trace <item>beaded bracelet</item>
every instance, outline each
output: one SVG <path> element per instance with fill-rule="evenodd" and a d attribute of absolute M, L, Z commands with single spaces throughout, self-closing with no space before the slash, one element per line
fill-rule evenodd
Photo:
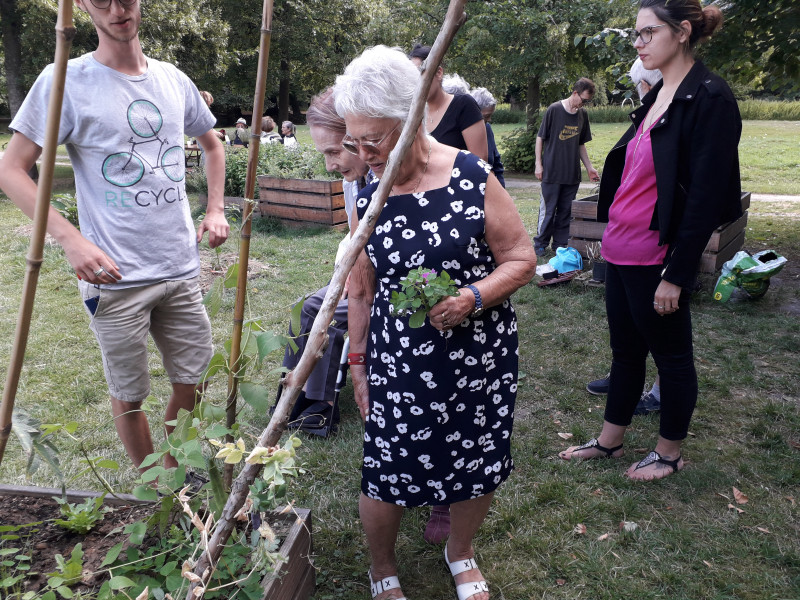
<path fill-rule="evenodd" d="M 348 353 L 347 357 L 348 359 L 348 365 L 366 365 L 366 353 Z"/>

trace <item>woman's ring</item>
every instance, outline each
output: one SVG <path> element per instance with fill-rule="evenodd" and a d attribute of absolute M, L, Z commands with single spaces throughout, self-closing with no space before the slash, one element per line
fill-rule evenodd
<path fill-rule="evenodd" d="M 662 309 L 666 308 L 665 307 L 664 305 L 658 305 L 657 308 Z"/>
<path fill-rule="evenodd" d="M 96 277 L 99 277 L 101 274 L 105 272 L 105 270 L 103 266 L 100 266 L 97 270 L 93 272 Z"/>

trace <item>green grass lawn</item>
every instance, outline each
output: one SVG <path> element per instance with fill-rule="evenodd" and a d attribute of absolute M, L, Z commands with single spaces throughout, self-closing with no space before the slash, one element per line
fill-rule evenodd
<path fill-rule="evenodd" d="M 599 432 L 604 401 L 583 391 L 586 382 L 607 372 L 610 359 L 602 289 L 585 287 L 580 281 L 552 289 L 528 285 L 513 296 L 519 319 L 521 372 L 513 442 L 516 470 L 499 490 L 489 516 L 475 540 L 478 561 L 490 585 L 493 599 L 787 599 L 800 597 L 800 321 L 784 307 L 800 303 L 796 268 L 781 275 L 761 301 L 718 305 L 709 298 L 714 278 L 702 276 L 703 289 L 694 296 L 693 313 L 700 395 L 684 455 L 688 463 L 684 473 L 651 484 L 628 482 L 621 473 L 653 445 L 658 429 L 658 416 L 636 417 L 629 433 L 624 460 L 566 463 L 556 453 L 573 442 L 583 442 Z M 99 354 L 78 299 L 75 280 L 58 247 L 47 245 L 17 403 L 43 422 L 80 422 L 76 436 L 88 455 L 115 458 L 124 468 L 108 475 L 111 484 L 126 492 L 135 478 L 113 429 Z M 313 508 L 315 565 L 318 569 L 316 599 L 369 598 L 366 576 L 369 560 L 357 510 L 362 429 L 348 384 L 342 395 L 342 422 L 339 435 L 327 441 L 304 437 L 300 455 L 307 473 L 291 487 L 297 505 Z M 261 318 L 266 328 L 284 332 L 290 307 L 300 294 L 317 289 L 329 279 L 339 234 L 328 230 L 291 230 L 259 223 L 252 238 L 251 255 L 257 267 L 251 282 L 246 318 Z M 408 598 L 453 599 L 453 584 L 442 566 L 441 549 L 428 546 L 421 538 L 427 510 L 410 510 L 403 519 L 398 544 L 399 573 Z M 5 199 L 0 202 L 0 224 L 6 233 L 0 241 L 0 363 L 7 366 L 25 266 L 27 220 Z M 795 266 L 800 258 L 800 211 L 793 205 L 769 206 L 751 212 L 746 248 L 754 252 L 769 247 L 784 253 Z M 158 423 L 169 392 L 167 378 L 153 349 L 151 423 Z M 4 484 L 24 484 L 25 460 L 13 435 L 0 471 Z M 233 295 L 229 290 L 220 313 L 213 320 L 214 344 L 221 349 L 231 330 Z M 538 197 L 529 190 L 513 191 L 528 231 L 534 232 Z M 267 416 L 245 407 L 239 417 L 249 444 L 267 423 Z M 69 474 L 81 468 L 79 444 L 60 438 L 62 467 Z M 238 238 L 232 236 L 219 257 L 225 265 L 233 259 Z M 225 382 L 213 383 L 208 397 L 224 405 Z M 55 478 L 43 466 L 31 483 L 54 486 Z M 86 476 L 70 483 L 71 487 L 99 489 L 97 482 Z M 735 505 L 733 487 L 750 497 L 747 504 Z M 616 135 L 597 127 L 597 142 Z M 263 381 L 274 390 L 277 376 L 263 374 Z M 621 521 L 636 523 L 635 531 L 620 531 Z M 279 357 L 273 357 L 262 373 L 278 365 Z M 586 525 L 586 534 L 575 533 L 577 525 Z"/>
<path fill-rule="evenodd" d="M 800 195 L 800 121 L 744 121 L 739 149 L 742 189 L 756 193 Z M 594 166 L 601 171 L 606 155 L 626 130 L 627 125 L 622 123 L 593 123 L 591 127 L 593 140 L 586 145 L 589 156 Z M 517 126 L 505 124 L 494 126 L 499 146 L 502 138 Z M 583 168 L 582 169 L 583 181 L 589 181 Z"/>

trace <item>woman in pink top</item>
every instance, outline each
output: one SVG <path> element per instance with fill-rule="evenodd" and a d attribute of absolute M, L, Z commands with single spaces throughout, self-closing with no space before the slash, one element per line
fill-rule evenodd
<path fill-rule="evenodd" d="M 652 353 L 661 379 L 660 435 L 653 451 L 625 472 L 631 479 L 650 480 L 665 477 L 683 468 L 681 445 L 686 438 L 698 391 L 693 352 L 689 296 L 699 259 L 714 228 L 741 215 L 739 167 L 737 149 L 742 124 L 736 102 L 727 84 L 693 57 L 694 44 L 711 36 L 721 23 L 722 15 L 717 6 L 702 7 L 698 0 L 641 0 L 632 39 L 645 69 L 660 69 L 664 77 L 643 100 L 643 105 L 631 114 L 633 125 L 607 157 L 600 192 L 597 220 L 608 220 L 601 251 L 607 261 L 606 300 L 613 360 L 603 427 L 599 436 L 582 445 L 570 447 L 559 455 L 564 459 L 620 458 L 623 454 L 623 439 L 644 385 L 647 354 Z"/>

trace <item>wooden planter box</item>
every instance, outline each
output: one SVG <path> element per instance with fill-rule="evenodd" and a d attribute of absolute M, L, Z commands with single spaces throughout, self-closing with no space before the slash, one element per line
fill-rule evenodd
<path fill-rule="evenodd" d="M 751 196 L 751 192 L 742 192 L 741 200 L 744 213 L 738 220 L 722 225 L 713 232 L 706 247 L 703 252 L 698 269 L 701 273 L 714 273 L 742 247 L 745 237 L 745 229 L 747 222 Z M 601 241 L 607 223 L 597 222 L 597 194 L 580 200 L 572 201 L 572 219 L 570 225 L 570 238 L 569 245 L 577 249 L 584 258 L 588 258 L 588 247 L 592 244 Z"/>
<path fill-rule="evenodd" d="M 347 218 L 342 184 L 342 180 L 317 180 L 285 179 L 258 175 L 259 193 L 259 204 L 261 215 L 277 217 L 285 224 L 292 226 L 324 225 L 343 229 L 347 227 Z"/>
<path fill-rule="evenodd" d="M 275 574 L 266 576 L 261 583 L 264 593 L 261 600 L 307 600 L 315 590 L 315 581 L 316 573 L 311 557 L 313 549 L 312 542 L 312 522 L 310 509 L 296 509 L 284 516 L 294 521 L 279 551 L 286 558 L 277 565 Z"/>
<path fill-rule="evenodd" d="M 275 514 L 274 520 L 287 519 L 292 523 L 278 551 L 286 558 L 277 565 L 275 573 L 265 576 L 261 583 L 263 591 L 262 600 L 308 600 L 315 589 L 315 579 L 316 573 L 311 559 L 312 551 L 312 522 L 310 509 L 296 509 L 284 515 Z M 0 485 L 0 497 L 18 497 L 49 498 L 61 496 L 61 489 L 24 486 Z M 156 504 L 140 500 L 130 494 L 119 494 L 115 496 L 108 494 L 104 499 L 104 504 L 113 505 L 131 505 L 152 504 L 155 509 Z M 69 502 L 80 503 L 87 499 L 101 497 L 101 493 L 90 491 L 67 490 L 66 494 Z"/>

